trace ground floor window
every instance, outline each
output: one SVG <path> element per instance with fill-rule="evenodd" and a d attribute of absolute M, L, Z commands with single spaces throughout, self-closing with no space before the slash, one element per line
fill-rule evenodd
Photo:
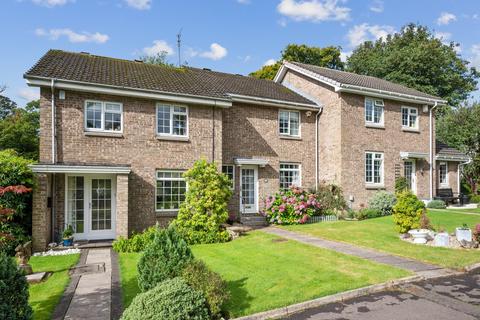
<path fill-rule="evenodd" d="M 448 171 L 447 164 L 446 162 L 443 162 L 439 163 L 439 183 L 441 187 L 448 187 Z"/>
<path fill-rule="evenodd" d="M 383 153 L 377 152 L 366 152 L 365 157 L 365 182 L 368 184 L 379 184 L 379 185 L 383 184 Z"/>
<path fill-rule="evenodd" d="M 177 211 L 185 199 L 186 188 L 187 188 L 185 179 L 182 177 L 183 171 L 163 170 L 157 171 L 156 198 L 156 211 Z"/>
<path fill-rule="evenodd" d="M 235 177 L 235 173 L 234 166 L 232 165 L 222 165 L 222 173 L 228 176 L 230 180 L 231 184 L 231 189 L 234 189 L 235 183 L 234 185 Z"/>
<path fill-rule="evenodd" d="M 281 163 L 280 166 L 280 188 L 282 189 L 286 189 L 293 185 L 296 186 L 300 186 L 301 184 L 301 169 L 299 164 L 285 163 Z"/>
<path fill-rule="evenodd" d="M 67 185 L 67 215 L 67 224 L 71 225 L 75 232 L 76 233 L 84 233 L 84 199 L 85 195 L 84 188 L 84 177 L 80 176 L 68 176 Z"/>

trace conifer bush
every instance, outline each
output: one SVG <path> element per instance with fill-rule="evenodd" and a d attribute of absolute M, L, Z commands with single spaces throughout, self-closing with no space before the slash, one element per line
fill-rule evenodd
<path fill-rule="evenodd" d="M 425 207 L 424 203 L 417 198 L 414 194 L 407 190 L 397 194 L 397 202 L 393 208 L 393 218 L 399 233 L 405 233 L 412 229 L 416 229 L 420 228 L 420 221 L 423 211 Z"/>

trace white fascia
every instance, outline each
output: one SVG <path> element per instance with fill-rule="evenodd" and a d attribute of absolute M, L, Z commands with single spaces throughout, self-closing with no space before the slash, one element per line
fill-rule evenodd
<path fill-rule="evenodd" d="M 55 79 L 55 88 L 62 89 L 112 95 L 125 96 L 149 99 L 167 101 L 181 103 L 206 105 L 224 108 L 228 108 L 232 106 L 232 102 L 227 99 L 217 99 L 210 97 L 191 95 L 170 93 L 160 91 L 113 86 L 100 84 L 94 84 L 85 82 Z M 51 80 L 50 78 L 24 76 L 28 86 L 39 87 L 45 87 L 50 86 Z"/>
<path fill-rule="evenodd" d="M 103 174 L 128 174 L 132 171 L 130 167 L 111 166 L 107 166 L 69 165 L 54 165 L 37 164 L 29 166 L 33 172 L 38 173 L 63 173 L 86 174 L 92 173 Z"/>
<path fill-rule="evenodd" d="M 228 94 L 232 99 L 232 101 L 237 102 L 255 104 L 270 106 L 287 108 L 291 109 L 304 110 L 315 111 L 319 109 L 319 106 L 315 104 L 297 103 L 288 101 L 272 99 L 264 98 L 249 96 L 234 94 Z"/>

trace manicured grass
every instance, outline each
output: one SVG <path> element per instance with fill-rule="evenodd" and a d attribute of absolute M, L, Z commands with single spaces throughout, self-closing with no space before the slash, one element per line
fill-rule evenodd
<path fill-rule="evenodd" d="M 416 245 L 400 240 L 391 216 L 378 218 L 361 221 L 348 221 L 326 222 L 304 225 L 288 226 L 284 226 L 284 228 L 294 231 L 305 233 L 323 238 L 351 243 L 357 245 L 371 248 L 401 256 L 407 257 L 451 268 L 460 268 L 480 261 L 480 250 L 459 250 L 444 248 Z M 442 227 L 450 233 L 454 232 L 456 227 L 462 226 L 464 222 L 472 228 L 480 222 L 480 215 L 466 214 L 462 214 L 459 210 L 455 211 L 449 210 L 430 210 L 428 215 L 434 228 Z"/>
<path fill-rule="evenodd" d="M 213 270 L 219 273 L 227 282 L 231 294 L 231 298 L 226 307 L 232 317 L 250 314 L 348 290 L 405 276 L 411 274 L 405 271 L 354 257 L 284 239 L 258 231 L 256 231 L 231 242 L 222 244 L 198 245 L 192 247 L 195 257 L 201 259 Z M 125 307 L 129 304 L 139 290 L 136 284 L 136 264 L 139 258 L 140 254 L 120 254 L 120 262 L 122 285 Z"/>
<path fill-rule="evenodd" d="M 67 271 L 78 262 L 80 254 L 70 254 L 72 255 L 39 257 L 32 257 L 30 263 L 34 272 L 50 271 L 54 273 L 44 282 L 30 285 L 29 290 L 29 302 L 33 309 L 34 313 L 34 319 L 38 320 L 42 319 L 51 319 L 52 314 L 55 307 L 58 303 L 70 279 Z"/>

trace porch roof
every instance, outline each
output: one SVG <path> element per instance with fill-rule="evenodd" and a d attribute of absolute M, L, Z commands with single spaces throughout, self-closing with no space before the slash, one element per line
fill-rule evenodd
<path fill-rule="evenodd" d="M 402 160 L 411 159 L 424 159 L 428 158 L 428 153 L 418 152 L 409 152 L 401 151 L 400 154 L 400 156 Z"/>
<path fill-rule="evenodd" d="M 85 164 L 35 164 L 30 166 L 33 172 L 38 173 L 82 173 L 86 174 L 90 173 L 113 174 L 128 174 L 132 171 L 129 165 L 107 165 Z"/>
<path fill-rule="evenodd" d="M 236 165 L 257 165 L 263 167 L 265 167 L 268 163 L 269 162 L 265 159 L 253 158 L 237 158 L 233 160 Z"/>

